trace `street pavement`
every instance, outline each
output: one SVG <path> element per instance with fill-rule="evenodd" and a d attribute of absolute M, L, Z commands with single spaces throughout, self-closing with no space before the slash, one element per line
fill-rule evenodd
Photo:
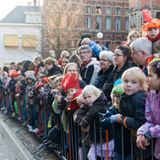
<path fill-rule="evenodd" d="M 47 150 L 44 150 L 41 154 L 35 155 L 37 154 L 33 154 L 33 151 L 40 145 L 40 141 L 35 138 L 35 136 L 34 136 L 27 131 L 26 128 L 22 127 L 19 122 L 13 119 L 8 116 L 3 114 L 0 111 L 0 160 L 55 160 L 59 159 L 54 154 Z"/>

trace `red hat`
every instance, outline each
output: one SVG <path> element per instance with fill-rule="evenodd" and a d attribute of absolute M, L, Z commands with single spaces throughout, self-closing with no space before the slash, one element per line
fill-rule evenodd
<path fill-rule="evenodd" d="M 43 79 L 42 77 L 42 82 L 45 83 L 49 83 L 49 81 L 50 81 L 48 77 L 44 77 Z"/>
<path fill-rule="evenodd" d="M 66 74 L 62 80 L 61 83 L 64 90 L 66 92 L 68 89 L 75 88 L 79 89 L 80 88 L 78 76 L 77 74 Z"/>
<path fill-rule="evenodd" d="M 15 70 L 11 70 L 9 73 L 9 76 L 13 78 L 17 77 L 21 74 L 19 72 Z"/>

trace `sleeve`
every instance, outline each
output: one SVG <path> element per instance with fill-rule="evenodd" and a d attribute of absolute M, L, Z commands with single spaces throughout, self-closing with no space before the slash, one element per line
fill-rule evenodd
<path fill-rule="evenodd" d="M 92 124 L 94 119 L 95 119 L 97 115 L 98 118 L 98 113 L 100 112 L 104 112 L 104 106 L 103 106 L 99 104 L 95 105 L 93 105 L 88 111 L 83 118 L 80 124 L 82 126 L 80 127 L 86 128 Z"/>
<path fill-rule="evenodd" d="M 149 101 L 149 98 L 148 95 L 146 100 L 145 107 L 145 115 L 146 121 L 137 131 L 137 135 L 142 134 L 140 135 L 144 135 L 149 129 L 149 128 L 154 126 L 152 122 L 152 113 Z"/>
<path fill-rule="evenodd" d="M 111 106 L 100 120 L 100 126 L 104 129 L 112 127 L 112 124 L 110 118 L 111 116 L 117 114 L 118 113 L 114 107 L 112 106 Z"/>
<path fill-rule="evenodd" d="M 96 81 L 98 77 L 98 73 L 100 70 L 100 66 L 98 64 L 94 64 L 93 67 L 93 71 L 91 79 L 89 84 L 94 84 Z"/>
<path fill-rule="evenodd" d="M 123 123 L 124 121 L 124 126 L 130 129 L 135 129 L 137 130 L 143 123 L 144 125 L 145 119 L 145 106 L 146 96 L 144 95 L 141 97 L 137 97 L 137 96 L 133 99 L 135 102 L 133 107 L 135 107 L 135 113 L 133 117 L 129 117 L 127 116 L 125 117 Z"/>

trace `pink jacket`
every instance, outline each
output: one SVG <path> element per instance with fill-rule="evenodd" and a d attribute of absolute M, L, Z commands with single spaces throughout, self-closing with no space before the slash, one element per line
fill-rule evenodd
<path fill-rule="evenodd" d="M 137 134 L 137 135 L 142 134 L 142 135 L 146 133 L 149 130 L 151 134 L 152 137 L 156 138 L 156 140 L 154 152 L 154 156 L 158 159 L 160 160 L 160 92 L 158 93 L 152 90 L 153 91 L 148 92 L 146 101 L 145 110 L 145 114 L 146 122 L 138 129 Z"/>

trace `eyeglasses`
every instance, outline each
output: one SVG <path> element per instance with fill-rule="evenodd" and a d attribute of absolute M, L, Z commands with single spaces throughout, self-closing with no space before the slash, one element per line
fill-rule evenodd
<path fill-rule="evenodd" d="M 140 50 L 136 51 L 132 51 L 132 55 L 134 55 L 140 52 L 143 52 Z"/>
<path fill-rule="evenodd" d="M 79 55 L 84 53 L 85 54 L 91 52 L 87 50 L 83 50 L 78 53 Z"/>
<path fill-rule="evenodd" d="M 117 54 L 119 53 L 115 54 L 114 55 L 114 56 L 118 57 L 121 56 L 125 56 L 122 54 Z"/>
<path fill-rule="evenodd" d="M 105 62 L 110 61 L 106 59 L 101 59 L 99 60 Z"/>

